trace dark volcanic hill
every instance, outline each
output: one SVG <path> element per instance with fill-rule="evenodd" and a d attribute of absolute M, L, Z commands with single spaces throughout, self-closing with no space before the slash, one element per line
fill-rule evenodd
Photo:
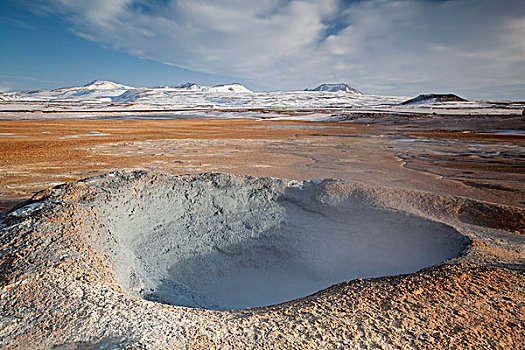
<path fill-rule="evenodd" d="M 401 105 L 406 105 L 423 103 L 434 102 L 464 102 L 468 101 L 454 94 L 423 94 L 406 101 L 402 102 Z"/>

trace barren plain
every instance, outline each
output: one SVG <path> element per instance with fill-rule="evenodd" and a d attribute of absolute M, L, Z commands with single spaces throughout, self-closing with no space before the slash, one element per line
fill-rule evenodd
<path fill-rule="evenodd" d="M 185 348 L 189 349 L 288 348 L 386 348 L 390 349 L 421 348 L 521 349 L 525 343 L 525 134 L 525 120 L 520 115 L 398 115 L 385 113 L 365 115 L 336 122 L 315 122 L 262 119 L 212 119 L 134 120 L 130 119 L 0 120 L 0 189 L 3 219 L 1 262 L 1 310 L 0 345 L 7 348 Z M 272 306 L 221 311 L 171 305 L 130 292 L 115 275 L 117 262 L 98 239 L 95 216 L 105 214 L 88 209 L 98 207 L 100 193 L 110 193 L 111 186 L 81 182 L 50 189 L 58 184 L 116 171 L 125 187 L 142 188 L 136 177 L 152 183 L 171 183 L 163 174 L 223 173 L 294 180 L 341 179 L 319 191 L 330 198 L 356 196 L 365 203 L 450 226 L 469 242 L 460 254 L 434 266 L 394 276 L 343 281 L 311 295 Z M 234 176 L 230 181 L 259 186 L 259 180 Z M 133 170 L 148 170 L 143 175 L 131 175 Z"/>

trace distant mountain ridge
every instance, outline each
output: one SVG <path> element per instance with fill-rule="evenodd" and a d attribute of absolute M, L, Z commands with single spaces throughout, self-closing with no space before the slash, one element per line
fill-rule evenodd
<path fill-rule="evenodd" d="M 127 103 L 131 103 L 137 100 L 146 98 L 169 98 L 170 94 L 183 91 L 193 92 L 230 94 L 245 93 L 252 93 L 252 91 L 238 83 L 220 85 L 206 86 L 202 86 L 198 84 L 189 82 L 176 86 L 152 87 L 133 87 L 106 80 L 95 80 L 87 84 L 79 86 L 73 86 L 46 90 L 23 91 L 0 93 L 0 101 L 37 101 L 60 102 L 110 103 L 112 102 Z"/>
<path fill-rule="evenodd" d="M 23 118 L 29 117 L 24 113 L 32 111 L 48 112 L 55 117 L 64 112 L 63 116 L 67 118 L 74 116 L 76 112 L 92 113 L 106 111 L 169 111 L 181 116 L 187 110 L 195 109 L 209 117 L 225 111 L 235 113 L 246 110 L 246 117 L 271 114 L 270 118 L 276 117 L 285 119 L 296 118 L 313 121 L 336 120 L 354 120 L 362 117 L 352 113 L 357 109 L 383 113 L 413 111 L 419 113 L 424 113 L 445 110 L 461 114 L 516 114 L 517 108 L 520 116 L 525 106 L 525 102 L 505 101 L 497 102 L 472 100 L 468 101 L 454 94 L 424 94 L 413 98 L 409 96 L 388 96 L 364 94 L 344 83 L 330 84 L 322 84 L 313 89 L 285 91 L 274 90 L 252 92 L 240 84 L 231 84 L 207 86 L 192 82 L 168 85 L 145 87 L 134 87 L 107 80 L 95 80 L 87 84 L 46 90 L 0 92 L 0 114 L 8 118 L 20 112 Z M 281 110 L 316 111 L 324 108 L 334 109 L 334 114 L 324 113 L 287 113 L 275 112 Z"/>
<path fill-rule="evenodd" d="M 305 89 L 305 91 L 312 91 L 333 92 L 341 92 L 352 93 L 356 94 L 363 95 L 363 93 L 356 89 L 351 87 L 348 85 L 344 83 L 324 83 L 312 89 Z"/>

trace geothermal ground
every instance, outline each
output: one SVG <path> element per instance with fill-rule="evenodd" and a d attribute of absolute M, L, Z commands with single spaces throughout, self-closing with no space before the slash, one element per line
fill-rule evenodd
<path fill-rule="evenodd" d="M 7 348 L 225 348 L 389 348 L 472 348 L 521 349 L 525 341 L 525 167 L 525 121 L 520 115 L 401 115 L 368 113 L 337 122 L 320 122 L 238 119 L 132 120 L 128 119 L 0 120 L 0 186 L 3 216 L 0 258 L 0 346 Z"/>

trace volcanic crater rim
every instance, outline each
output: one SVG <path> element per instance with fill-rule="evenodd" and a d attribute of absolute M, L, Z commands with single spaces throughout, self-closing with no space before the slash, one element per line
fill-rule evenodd
<path fill-rule="evenodd" d="M 469 240 L 450 226 L 378 204 L 376 197 L 381 193 L 374 191 L 367 193 L 353 182 L 333 180 L 296 181 L 215 173 L 169 176 L 136 172 L 127 174 L 115 173 L 87 180 L 87 184 L 102 188 L 105 195 L 92 199 L 100 214 L 104 251 L 112 261 L 117 282 L 127 292 L 145 299 L 173 305 L 218 310 L 225 310 L 272 305 L 303 297 L 338 283 L 355 279 L 411 273 L 458 256 L 462 253 Z"/>

